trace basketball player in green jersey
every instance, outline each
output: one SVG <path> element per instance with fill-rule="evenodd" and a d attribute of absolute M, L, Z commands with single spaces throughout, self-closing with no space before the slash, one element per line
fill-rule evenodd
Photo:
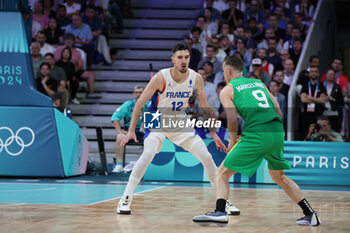
<path fill-rule="evenodd" d="M 319 216 L 311 207 L 308 202 L 304 197 L 298 185 L 290 179 L 286 177 L 283 170 L 291 168 L 288 162 L 283 158 L 284 144 L 284 135 L 283 124 L 281 119 L 282 113 L 276 100 L 260 80 L 242 77 L 243 67 L 243 63 L 240 58 L 231 56 L 226 58 L 223 65 L 224 72 L 224 76 L 228 84 L 220 93 L 220 100 L 224 107 L 226 112 L 230 137 L 230 141 L 227 149 L 228 153 L 225 159 L 216 172 L 215 179 L 216 208 L 214 212 L 204 214 L 193 217 L 193 221 L 201 225 L 207 225 L 211 223 L 215 223 L 219 225 L 224 225 L 228 223 L 228 219 L 225 209 L 226 201 L 229 197 L 229 178 L 237 172 L 251 177 L 256 171 L 260 165 L 263 159 L 267 159 L 269 172 L 274 182 L 278 184 L 292 200 L 296 202 L 304 212 L 305 216 L 295 221 L 300 225 L 305 225 L 316 226 L 321 224 Z M 243 135 L 237 143 L 237 113 L 245 120 Z"/>

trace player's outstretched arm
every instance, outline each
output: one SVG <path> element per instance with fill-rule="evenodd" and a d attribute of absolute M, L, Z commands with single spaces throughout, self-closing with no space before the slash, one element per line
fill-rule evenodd
<path fill-rule="evenodd" d="M 128 132 L 127 134 L 121 142 L 121 146 L 125 146 L 126 143 L 131 139 L 132 139 L 136 142 L 138 142 L 135 132 L 135 130 L 138 120 L 139 120 L 142 113 L 144 107 L 147 102 L 152 96 L 155 92 L 160 91 L 162 90 L 164 79 L 163 75 L 159 72 L 150 80 L 150 81 L 143 92 L 142 93 L 140 97 L 137 101 L 134 108 Z"/>
<path fill-rule="evenodd" d="M 234 94 L 232 86 L 227 85 L 221 90 L 220 95 L 220 100 L 225 110 L 227 118 L 228 124 L 228 129 L 230 136 L 230 140 L 229 144 L 227 148 L 227 152 L 229 152 L 237 142 L 238 121 L 238 120 L 236 108 L 233 102 L 234 96 Z"/>
<path fill-rule="evenodd" d="M 211 108 L 206 98 L 205 92 L 204 89 L 204 85 L 202 77 L 198 74 L 196 76 L 196 80 L 195 91 L 198 97 L 199 102 L 201 110 L 202 110 L 204 118 L 207 119 L 214 118 L 215 120 L 215 114 L 213 110 Z M 211 135 L 212 139 L 215 143 L 216 147 L 222 151 L 226 152 L 226 147 L 216 133 L 215 128 L 209 128 Z"/>

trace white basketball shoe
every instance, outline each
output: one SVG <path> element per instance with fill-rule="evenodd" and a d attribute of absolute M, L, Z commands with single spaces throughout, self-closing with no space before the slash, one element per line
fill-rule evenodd
<path fill-rule="evenodd" d="M 118 204 L 116 213 L 117 212 L 119 214 L 131 214 L 131 210 L 130 208 L 132 200 L 132 196 L 125 196 L 124 198 L 124 196 L 119 200 Z"/>
<path fill-rule="evenodd" d="M 226 211 L 228 215 L 240 215 L 240 210 L 233 205 L 230 201 L 231 200 L 227 200 L 226 205 L 225 211 Z"/>

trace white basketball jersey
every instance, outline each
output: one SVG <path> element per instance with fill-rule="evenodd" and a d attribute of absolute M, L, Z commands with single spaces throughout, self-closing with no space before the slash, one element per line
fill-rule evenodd
<path fill-rule="evenodd" d="M 173 114 L 184 113 L 188 106 L 190 96 L 194 93 L 195 83 L 196 76 L 193 70 L 189 69 L 189 73 L 187 79 L 181 83 L 175 82 L 171 76 L 170 72 L 170 68 L 159 71 L 164 75 L 164 87 L 163 92 L 159 94 L 158 100 L 157 107 L 162 113 L 162 109 L 166 110 L 166 112 L 173 112 Z"/>

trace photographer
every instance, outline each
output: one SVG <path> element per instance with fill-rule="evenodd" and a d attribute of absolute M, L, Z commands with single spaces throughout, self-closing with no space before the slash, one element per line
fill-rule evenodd
<path fill-rule="evenodd" d="M 305 139 L 305 141 L 319 141 L 338 142 L 343 142 L 343 140 L 340 134 L 331 129 L 331 125 L 329 120 L 328 117 L 323 116 L 319 116 L 317 120 L 317 124 L 310 124 L 309 131 Z"/>

